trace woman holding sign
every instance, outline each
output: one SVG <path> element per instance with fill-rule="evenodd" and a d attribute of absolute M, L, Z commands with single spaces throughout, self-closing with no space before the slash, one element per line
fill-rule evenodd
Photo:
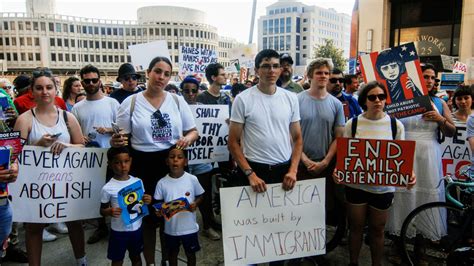
<path fill-rule="evenodd" d="M 368 217 L 370 244 L 372 261 L 372 265 L 381 265 L 384 247 L 384 228 L 388 218 L 388 210 L 392 204 L 395 188 L 388 186 L 379 186 L 359 184 L 347 184 L 345 188 L 348 216 L 350 223 L 350 234 L 349 239 L 350 261 L 351 265 L 358 265 L 359 254 L 362 243 L 363 229 Z M 399 120 L 393 120 L 383 111 L 385 106 L 387 95 L 384 85 L 376 81 L 373 81 L 366 84 L 362 89 L 358 99 L 359 104 L 365 112 L 347 122 L 344 129 L 344 137 L 353 138 L 397 140 L 404 140 L 404 126 Z M 413 186 L 416 180 L 414 176 L 410 180 L 409 187 Z M 336 182 L 341 182 L 337 178 L 335 169 L 333 176 Z"/>
<path fill-rule="evenodd" d="M 399 236 L 403 222 L 410 212 L 419 206 L 431 202 L 445 201 L 444 185 L 439 185 L 442 178 L 441 160 L 440 133 L 444 133 L 447 137 L 452 137 L 456 129 L 451 118 L 451 113 L 446 103 L 435 95 L 434 85 L 437 73 L 433 65 L 427 64 L 422 67 L 422 72 L 432 103 L 433 110 L 420 115 L 413 116 L 401 119 L 406 129 L 406 139 L 415 140 L 416 144 L 414 163 L 414 171 L 417 176 L 419 181 L 413 190 L 397 190 L 394 199 L 394 206 L 390 211 L 390 218 L 386 229 L 393 235 Z M 438 221 L 433 221 L 433 232 L 443 232 L 445 217 L 440 217 Z M 392 255 L 391 260 L 394 262 L 400 262 L 400 258 Z M 436 236 L 430 236 L 424 236 L 434 240 L 438 237 Z"/>
<path fill-rule="evenodd" d="M 20 131 L 21 137 L 27 140 L 27 144 L 35 146 L 51 147 L 51 152 L 58 155 L 65 147 L 83 147 L 83 138 L 79 124 L 75 117 L 72 114 L 59 109 L 55 105 L 56 87 L 52 73 L 48 68 L 33 71 L 31 84 L 32 94 L 37 104 L 35 108 L 29 110 L 18 117 L 14 129 L 16 131 Z M 42 234 L 45 224 L 35 223 L 25 223 L 26 239 L 26 245 L 28 256 L 29 265 L 40 265 L 41 261 L 42 241 Z M 69 232 L 69 236 L 78 265 L 87 265 L 85 254 L 84 233 L 81 221 L 71 221 L 66 223 Z"/>
<path fill-rule="evenodd" d="M 110 142 L 113 147 L 126 146 L 130 140 L 133 161 L 131 171 L 132 175 L 142 179 L 146 192 L 155 191 L 157 181 L 168 174 L 168 168 L 165 161 L 170 147 L 174 145 L 182 149 L 186 148 L 198 138 L 198 134 L 192 113 L 186 101 L 180 96 L 166 92 L 164 89 L 170 80 L 172 71 L 172 65 L 169 59 L 165 57 L 156 57 L 151 62 L 147 70 L 148 81 L 146 90 L 128 97 L 122 103 L 118 112 L 117 123 L 125 134 L 114 134 Z M 147 265 L 155 264 L 156 224 L 149 215 L 143 219 L 144 249 L 144 255 Z M 162 249 L 164 238 L 160 237 L 162 241 Z M 160 236 L 163 231 L 160 227 Z"/>

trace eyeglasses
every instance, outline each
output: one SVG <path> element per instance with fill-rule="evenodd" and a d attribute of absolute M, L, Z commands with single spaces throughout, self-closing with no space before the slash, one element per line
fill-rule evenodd
<path fill-rule="evenodd" d="M 281 67 L 281 65 L 279 64 L 274 64 L 272 65 L 268 64 L 264 64 L 260 66 L 261 69 L 269 71 L 267 70 L 269 70 L 273 68 L 274 69 L 282 68 Z"/>
<path fill-rule="evenodd" d="M 165 127 L 167 125 L 167 121 L 164 118 L 160 110 L 155 111 L 152 115 L 153 117 L 153 118 L 158 120 L 158 124 L 160 128 L 163 127 Z"/>
<path fill-rule="evenodd" d="M 131 80 L 136 81 L 138 79 L 137 76 L 133 75 L 128 75 L 130 76 L 126 76 L 121 79 L 124 81 L 129 81 Z"/>
<path fill-rule="evenodd" d="M 198 91 L 197 89 L 188 90 L 190 89 L 183 89 L 183 91 L 182 89 L 183 93 L 190 94 L 191 92 L 195 94 L 199 92 Z"/>
<path fill-rule="evenodd" d="M 374 102 L 377 98 L 381 101 L 386 100 L 387 97 L 386 94 L 371 94 L 373 95 L 368 95 L 367 98 L 369 101 Z"/>
<path fill-rule="evenodd" d="M 92 84 L 90 83 L 94 84 L 98 82 L 99 80 L 99 78 L 94 78 L 90 79 L 83 79 L 82 81 L 86 84 Z"/>
<path fill-rule="evenodd" d="M 48 77 L 52 77 L 53 75 L 51 70 L 47 68 L 41 68 L 34 70 L 32 73 L 33 78 L 38 78 L 44 76 Z"/>
<path fill-rule="evenodd" d="M 334 84 L 337 83 L 337 82 L 342 83 L 344 82 L 344 78 L 330 78 L 329 81 Z"/>
<path fill-rule="evenodd" d="M 0 88 L 5 90 L 9 90 L 13 87 L 9 86 L 3 86 L 5 87 L 0 87 Z"/>

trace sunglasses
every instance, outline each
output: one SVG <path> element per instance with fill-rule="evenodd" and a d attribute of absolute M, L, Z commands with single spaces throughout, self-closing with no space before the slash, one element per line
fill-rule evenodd
<path fill-rule="evenodd" d="M 90 79 L 83 79 L 82 81 L 86 84 L 92 84 L 90 83 L 94 84 L 98 82 L 99 80 L 99 78 L 94 78 Z"/>
<path fill-rule="evenodd" d="M 190 89 L 183 89 L 183 93 L 190 94 L 191 92 L 195 94 L 199 92 L 198 91 L 197 89 L 188 90 Z"/>
<path fill-rule="evenodd" d="M 44 76 L 48 77 L 52 77 L 53 75 L 52 71 L 47 68 L 41 68 L 34 70 L 32 73 L 33 78 L 38 78 Z"/>
<path fill-rule="evenodd" d="M 371 94 L 373 95 L 368 95 L 367 98 L 369 101 L 374 102 L 377 98 L 381 101 L 386 100 L 387 97 L 386 94 Z"/>
<path fill-rule="evenodd" d="M 337 83 L 337 82 L 342 83 L 344 82 L 344 78 L 330 78 L 329 81 L 334 84 Z"/>
<path fill-rule="evenodd" d="M 0 88 L 5 90 L 9 90 L 13 87 L 9 86 L 4 86 L 6 87 L 0 87 Z"/>
<path fill-rule="evenodd" d="M 159 127 L 161 128 L 166 126 L 167 125 L 167 121 L 164 118 L 160 110 L 155 111 L 152 115 L 153 117 L 153 118 L 157 120 L 158 122 Z"/>
<path fill-rule="evenodd" d="M 133 75 L 129 75 L 131 76 L 126 76 L 121 79 L 125 81 L 129 81 L 131 80 L 136 81 L 138 79 L 137 76 Z"/>

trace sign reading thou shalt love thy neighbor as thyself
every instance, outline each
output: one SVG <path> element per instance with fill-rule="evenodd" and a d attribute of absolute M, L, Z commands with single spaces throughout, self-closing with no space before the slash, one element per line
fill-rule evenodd
<path fill-rule="evenodd" d="M 229 118 L 229 109 L 228 105 L 189 105 L 193 114 L 198 132 L 199 132 L 199 138 L 191 145 L 187 148 L 189 163 L 190 165 L 204 163 L 218 162 L 223 161 L 228 161 L 229 157 L 229 152 L 227 147 L 228 135 L 228 126 L 227 121 Z"/>
<path fill-rule="evenodd" d="M 259 193 L 254 192 L 250 186 L 226 188 L 221 188 L 220 192 L 222 216 L 223 238 L 225 265 L 241 265 L 284 260 L 325 254 L 326 237 L 325 216 L 325 178 L 299 181 L 291 191 L 283 191 L 281 183 L 273 184 L 267 184 L 267 192 Z"/>
<path fill-rule="evenodd" d="M 49 147 L 24 146 L 19 158 L 19 175 L 16 182 L 9 185 L 9 191 L 12 198 L 13 220 L 19 222 L 42 223 L 64 222 L 78 220 L 95 218 L 100 217 L 100 193 L 105 181 L 107 165 L 106 149 L 94 148 L 66 148 L 58 155 L 52 154 Z"/>
<path fill-rule="evenodd" d="M 337 151 L 336 174 L 339 181 L 345 184 L 360 184 L 382 186 L 395 186 L 406 187 L 412 174 L 415 147 L 415 141 L 394 140 L 358 139 L 348 138 L 337 138 Z"/>

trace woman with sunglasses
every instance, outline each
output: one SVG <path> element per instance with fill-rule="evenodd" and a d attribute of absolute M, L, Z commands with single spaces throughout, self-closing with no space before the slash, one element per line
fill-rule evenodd
<path fill-rule="evenodd" d="M 387 224 L 387 229 L 392 235 L 399 236 L 403 222 L 410 212 L 420 205 L 431 202 L 445 201 L 445 193 L 444 186 L 438 184 L 442 178 L 442 168 L 440 140 L 441 133 L 451 138 L 456 130 L 451 118 L 451 113 L 446 103 L 440 98 L 435 96 L 435 92 L 434 85 L 437 73 L 433 65 L 427 64 L 422 67 L 422 74 L 426 84 L 432 104 L 433 110 L 420 115 L 413 116 L 401 119 L 405 127 L 406 135 L 406 140 L 416 140 L 414 164 L 414 170 L 418 180 L 416 187 L 412 190 L 396 190 L 394 200 L 394 206 L 390 211 L 390 218 Z M 433 230 L 430 232 L 443 232 L 443 221 L 447 221 L 441 216 L 439 220 L 433 221 Z M 389 258 L 395 263 L 401 262 L 399 255 L 401 250 L 395 250 L 394 255 Z M 435 240 L 438 236 L 434 235 L 429 235 L 429 232 L 422 232 L 426 238 Z M 421 264 L 424 258 L 419 258 Z M 399 244 L 395 247 L 400 249 Z"/>
<path fill-rule="evenodd" d="M 52 153 L 59 154 L 67 147 L 83 147 L 83 138 L 79 124 L 75 117 L 71 113 L 67 113 L 55 106 L 56 86 L 50 69 L 38 69 L 33 72 L 31 86 L 32 95 L 37 106 L 19 116 L 14 127 L 14 131 L 20 131 L 21 137 L 27 140 L 27 144 L 35 146 L 50 147 Z M 41 261 L 42 243 L 42 236 L 43 230 L 46 225 L 41 223 L 25 223 L 26 246 L 28 255 L 29 265 L 40 265 Z M 69 232 L 69 236 L 78 265 L 87 265 L 85 254 L 84 236 L 84 232 L 81 221 L 71 221 L 66 223 Z M 67 122 L 65 119 L 65 114 L 67 117 Z"/>
<path fill-rule="evenodd" d="M 363 230 L 366 223 L 366 219 L 368 219 L 372 265 L 381 265 L 383 256 L 384 246 L 384 229 L 388 216 L 388 210 L 392 204 L 394 187 L 386 186 L 358 185 L 346 185 L 345 190 L 347 206 L 348 219 L 350 223 L 349 245 L 350 257 L 350 265 L 358 265 L 360 249 L 362 244 Z M 383 84 L 376 81 L 372 81 L 363 86 L 359 95 L 358 102 L 364 112 L 346 123 L 344 130 L 344 137 L 354 138 L 375 139 L 383 139 L 392 140 L 394 135 L 397 140 L 404 139 L 404 126 L 400 121 L 395 120 L 396 126 L 392 128 L 392 119 L 384 111 L 385 104 L 387 97 L 386 90 Z M 416 179 L 413 175 L 409 184 L 410 189 L 414 184 Z M 334 170 L 333 178 L 335 182 L 339 182 L 335 173 L 338 170 Z M 352 123 L 356 123 L 354 131 Z"/>
<path fill-rule="evenodd" d="M 183 97 L 169 93 L 164 90 L 171 77 L 172 71 L 172 65 L 169 59 L 164 57 L 156 57 L 151 61 L 147 70 L 148 80 L 146 90 L 130 96 L 123 101 L 118 112 L 117 123 L 125 134 L 113 134 L 110 144 L 115 147 L 124 146 L 130 144 L 133 161 L 131 171 L 132 175 L 142 179 L 146 193 L 154 193 L 157 182 L 169 172 L 165 161 L 170 147 L 174 145 L 180 148 L 185 149 L 199 137 L 191 110 Z M 144 247 L 144 255 L 147 265 L 155 264 L 156 224 L 156 217 L 146 216 L 143 221 Z M 163 226 L 160 226 L 160 238 L 163 248 Z"/>
<path fill-rule="evenodd" d="M 70 78 L 66 79 L 64 83 L 62 97 L 66 104 L 67 110 L 71 112 L 72 108 L 76 102 L 75 103 L 76 96 L 82 92 L 83 88 L 80 80 L 76 77 L 68 77 Z"/>
<path fill-rule="evenodd" d="M 456 110 L 452 115 L 452 119 L 455 124 L 466 124 L 468 118 L 472 113 L 472 109 L 474 109 L 473 100 L 473 95 L 474 85 L 469 86 L 461 86 L 456 89 L 453 95 L 453 99 L 452 100 L 454 109 Z"/>

